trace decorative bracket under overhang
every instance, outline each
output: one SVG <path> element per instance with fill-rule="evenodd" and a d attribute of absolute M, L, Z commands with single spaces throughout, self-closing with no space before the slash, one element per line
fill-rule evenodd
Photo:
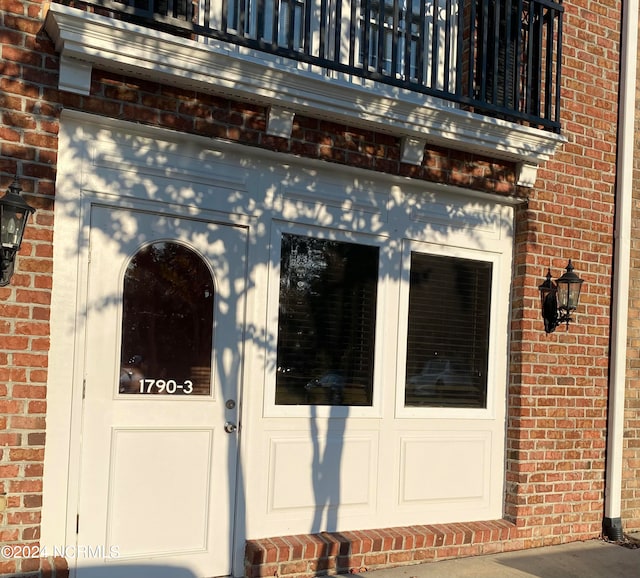
<path fill-rule="evenodd" d="M 427 143 L 427 140 L 423 138 L 418 138 L 406 136 L 401 138 L 401 161 L 410 164 L 420 166 L 423 162 L 425 147 Z"/>
<path fill-rule="evenodd" d="M 271 136 L 287 138 L 291 136 L 295 112 L 281 107 L 274 106 L 270 106 L 267 115 L 267 120 L 266 133 Z"/>
<path fill-rule="evenodd" d="M 566 140 L 560 135 L 461 110 L 447 101 L 369 81 L 350 82 L 339 74 L 323 75 L 298 68 L 295 63 L 227 43 L 212 41 L 206 44 L 52 2 L 46 15 L 45 28 L 61 56 L 59 89 L 85 95 L 90 93 L 92 67 L 153 81 L 163 82 L 180 87 L 255 103 L 268 107 L 267 133 L 277 136 L 289 136 L 295 113 L 391 134 L 401 139 L 403 163 L 421 164 L 426 144 L 475 153 L 479 155 L 515 162 L 518 166 L 518 185 L 533 187 L 538 165 L 549 159 Z"/>

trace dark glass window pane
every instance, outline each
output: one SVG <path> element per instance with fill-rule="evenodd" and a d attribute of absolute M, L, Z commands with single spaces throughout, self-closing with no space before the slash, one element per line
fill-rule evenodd
<path fill-rule="evenodd" d="M 492 265 L 485 262 L 415 253 L 411 254 L 405 400 L 405 406 L 462 407 L 486 408 L 488 343 Z"/>
<path fill-rule="evenodd" d="M 277 358 L 276 403 L 282 405 L 302 404 L 349 405 L 372 405 L 375 323 L 378 270 L 378 248 L 370 246 L 286 234 L 282 237 Z"/>
<path fill-rule="evenodd" d="M 208 395 L 210 391 L 213 326 L 214 286 L 211 272 L 200 256 L 191 250 L 177 243 L 159 242 L 141 249 L 129 263 L 124 279 L 121 354 L 120 394 Z"/>

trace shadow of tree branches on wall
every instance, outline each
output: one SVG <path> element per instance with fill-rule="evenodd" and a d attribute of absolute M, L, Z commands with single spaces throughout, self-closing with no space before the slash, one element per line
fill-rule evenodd
<path fill-rule="evenodd" d="M 67 396 L 73 408 L 83 379 L 81 361 L 86 317 L 91 311 L 118 310 L 122 302 L 121 280 L 114 284 L 115 290 L 95 300 L 85 289 L 88 245 L 92 228 L 99 227 L 100 237 L 116 251 L 126 251 L 116 258 L 126 263 L 137 249 L 162 236 L 162 222 L 175 222 L 180 239 L 193 244 L 190 223 L 218 224 L 247 231 L 248 247 L 229 245 L 207 258 L 217 278 L 221 279 L 229 298 L 248 300 L 250 311 L 217 310 L 219 326 L 239 327 L 243 341 L 215 354 L 216 372 L 224 383 L 226 376 L 240 372 L 255 377 L 275 374 L 277 337 L 273 323 L 251 309 L 265 302 L 268 277 L 279 272 L 279 257 L 272 249 L 275 228 L 294 223 L 311 231 L 321 228 L 327 234 L 378 236 L 381 240 L 381 258 L 391 264 L 397 257 L 396 232 L 401 229 L 405 238 L 440 244 L 472 244 L 476 250 L 491 250 L 502 234 L 511 235 L 507 213 L 492 200 L 462 196 L 450 189 L 347 167 L 328 172 L 331 165 L 216 141 L 103 119 L 69 111 L 63 114 L 62 150 L 58 178 L 56 226 L 59 232 L 56 263 L 79 270 L 79 280 L 59 290 L 56 305 L 67 305 L 56 314 L 68 333 L 55 345 L 56 357 L 77 359 L 64 370 L 55 367 L 54 374 L 68 377 Z M 310 467 L 315 504 L 309 520 L 310 532 L 339 530 L 340 475 L 343 433 L 349 411 L 329 415 L 329 427 L 320 435 L 315 405 L 308 407 L 308 414 L 313 457 Z M 246 418 L 242 426 L 249 433 L 251 419 L 274 400 L 264 398 L 269 390 L 259 382 L 244 385 L 241 404 L 241 412 Z M 239 478 L 237 503 L 244 503 L 243 488 L 248 481 L 236 445 L 231 443 L 228 459 L 230 485 L 236 486 L 236 471 Z M 400 283 L 399 264 L 381 270 L 381 283 Z M 136 215 L 152 215 L 158 228 L 156 233 L 140 226 Z M 214 228 L 196 241 L 199 246 L 212 246 L 219 242 Z M 111 217 L 96 222 L 91 207 L 107 208 Z M 67 298 L 79 292 L 86 306 L 76 311 Z M 245 512 L 235 523 L 245 532 L 248 522 Z M 323 450 L 318 436 L 326 436 Z M 259 356 L 247 363 L 245 355 Z M 246 267 L 229 267 L 245 261 Z"/>

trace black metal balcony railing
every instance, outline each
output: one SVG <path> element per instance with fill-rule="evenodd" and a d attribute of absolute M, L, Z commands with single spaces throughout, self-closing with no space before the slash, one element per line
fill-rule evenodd
<path fill-rule="evenodd" d="M 130 0 L 94 0 L 102 6 L 126 14 L 128 19 L 173 33 L 220 40 L 300 62 L 320 70 L 371 80 L 444 99 L 474 112 L 559 132 L 560 74 L 563 5 L 549 0 Z"/>

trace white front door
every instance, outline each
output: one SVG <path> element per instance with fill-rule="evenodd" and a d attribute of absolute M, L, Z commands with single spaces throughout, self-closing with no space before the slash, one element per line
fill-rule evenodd
<path fill-rule="evenodd" d="M 174 576 L 225 576 L 231 574 L 232 546 L 236 477 L 238 409 L 244 324 L 244 298 L 246 279 L 246 229 L 191 218 L 125 209 L 93 206 L 91 218 L 81 461 L 76 559 L 78 576 Z"/>

